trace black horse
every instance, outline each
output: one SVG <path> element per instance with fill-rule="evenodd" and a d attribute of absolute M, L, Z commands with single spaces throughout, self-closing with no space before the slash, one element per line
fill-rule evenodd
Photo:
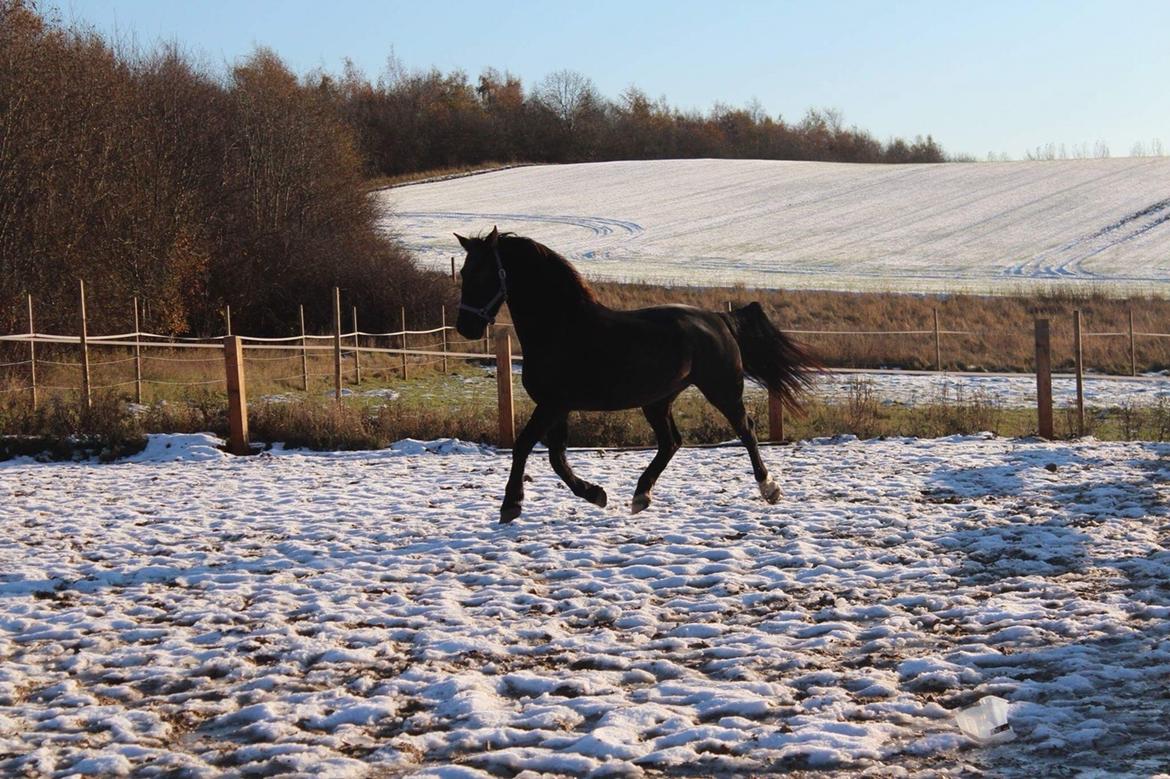
<path fill-rule="evenodd" d="M 482 239 L 456 236 L 468 254 L 462 268 L 461 302 L 456 328 L 464 338 L 479 339 L 506 301 L 523 351 L 523 385 L 537 406 L 514 444 L 512 465 L 501 509 L 501 523 L 510 522 L 521 513 L 525 462 L 538 440 L 546 441 L 552 468 L 575 494 L 602 508 L 608 503 L 604 489 L 577 477 L 566 462 L 567 416 L 570 411 L 642 408 L 657 438 L 658 451 L 638 482 L 631 507 L 634 514 L 650 505 L 650 490 L 682 442 L 670 410 L 674 399 L 692 384 L 726 417 L 748 450 L 759 491 L 767 502 L 776 503 L 782 493 L 761 459 L 752 424 L 743 404 L 744 374 L 758 381 L 794 409 L 816 366 L 810 354 L 771 324 L 758 302 L 728 313 L 716 313 L 678 304 L 629 311 L 613 310 L 599 303 L 591 289 L 567 260 L 534 240 L 494 230 Z"/>

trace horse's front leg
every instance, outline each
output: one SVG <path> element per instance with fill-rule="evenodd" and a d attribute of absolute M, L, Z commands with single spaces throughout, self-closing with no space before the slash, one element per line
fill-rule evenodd
<path fill-rule="evenodd" d="M 563 412 L 559 409 L 555 409 L 545 404 L 536 407 L 524 428 L 517 438 L 513 447 L 511 472 L 505 490 L 500 517 L 500 523 L 508 523 L 520 515 L 524 495 L 523 486 L 523 478 L 527 459 L 532 449 L 539 440 L 544 437 Z"/>
<path fill-rule="evenodd" d="M 607 494 L 602 487 L 579 478 L 573 472 L 566 459 L 566 451 L 568 430 L 567 421 L 567 414 L 563 414 L 554 422 L 545 438 L 548 449 L 550 463 L 554 471 L 564 482 L 576 496 L 581 497 L 601 508 L 605 508 L 607 504 Z"/>

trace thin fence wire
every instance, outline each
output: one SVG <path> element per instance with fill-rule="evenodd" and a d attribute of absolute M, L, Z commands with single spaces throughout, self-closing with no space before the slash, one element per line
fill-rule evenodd
<path fill-rule="evenodd" d="M 285 361 L 295 359 L 300 359 L 300 354 L 289 354 L 273 356 L 248 356 L 245 350 L 245 361 Z"/>
<path fill-rule="evenodd" d="M 168 357 L 144 354 L 141 359 L 148 360 L 191 364 L 223 363 L 223 357 L 204 358 L 192 357 Z"/>
<path fill-rule="evenodd" d="M 818 330 L 786 329 L 782 332 L 801 335 L 846 335 L 869 336 L 896 335 L 933 335 L 935 330 L 902 330 L 898 331 L 872 330 Z"/>
<path fill-rule="evenodd" d="M 157 379 L 143 379 L 143 383 L 156 384 L 172 386 L 201 386 L 213 384 L 223 384 L 227 381 L 223 378 L 219 378 L 203 381 L 172 381 Z"/>
<path fill-rule="evenodd" d="M 135 361 L 136 357 L 129 357 L 120 359 L 101 361 L 89 361 L 90 367 L 94 367 L 108 365 L 121 364 Z"/>
<path fill-rule="evenodd" d="M 300 342 L 303 338 L 306 340 L 331 340 L 335 337 L 332 335 L 308 335 L 302 336 L 298 335 L 296 336 L 267 338 L 263 337 L 239 336 L 241 341 L 259 343 L 281 343 Z M 343 333 L 342 338 L 347 337 Z M 352 332 L 348 337 L 352 337 Z M 291 348 L 300 348 L 298 347 L 288 347 Z"/>

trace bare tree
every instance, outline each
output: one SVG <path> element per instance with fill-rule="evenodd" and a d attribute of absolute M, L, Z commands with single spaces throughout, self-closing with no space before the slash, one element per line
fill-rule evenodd
<path fill-rule="evenodd" d="M 584 111 L 600 106 L 602 101 L 592 80 L 576 71 L 564 69 L 552 73 L 545 77 L 536 88 L 534 94 L 535 99 L 570 127 Z"/>

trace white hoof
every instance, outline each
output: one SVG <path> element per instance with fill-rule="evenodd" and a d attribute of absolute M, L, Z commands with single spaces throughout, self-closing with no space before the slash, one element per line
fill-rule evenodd
<path fill-rule="evenodd" d="M 764 480 L 757 482 L 761 494 L 765 501 L 770 504 L 775 504 L 780 500 L 781 494 L 781 489 L 772 478 L 770 474 Z"/>

